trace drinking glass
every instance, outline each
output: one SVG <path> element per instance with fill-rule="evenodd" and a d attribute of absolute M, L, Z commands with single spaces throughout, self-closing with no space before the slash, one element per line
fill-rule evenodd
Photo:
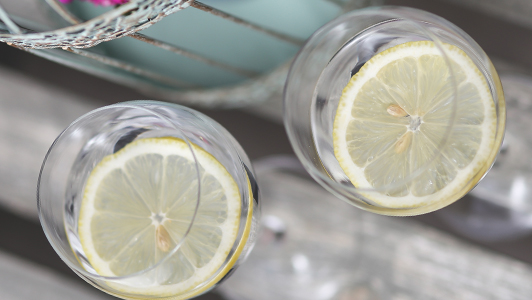
<path fill-rule="evenodd" d="M 153 101 L 132 101 L 107 106 L 90 112 L 76 120 L 62 132 L 52 145 L 44 160 L 38 182 L 38 206 L 41 223 L 48 240 L 61 258 L 73 271 L 90 284 L 116 297 L 127 299 L 187 299 L 208 291 L 230 274 L 242 262 L 254 244 L 259 213 L 258 191 L 249 159 L 234 138 L 220 125 L 205 115 L 183 106 Z M 96 271 L 80 237 L 78 222 L 87 180 L 99 162 L 133 143 L 149 138 L 178 139 L 187 143 L 182 157 L 190 157 L 189 178 L 171 181 L 177 186 L 186 182 L 186 188 L 193 190 L 189 200 L 194 208 L 189 217 L 177 220 L 170 217 L 158 222 L 180 222 L 183 232 L 180 237 L 172 236 L 174 244 L 170 243 L 162 254 L 142 264 L 140 269 L 118 276 L 103 276 Z M 213 226 L 206 226 L 205 220 L 217 213 L 216 218 L 227 218 L 228 212 L 219 214 L 219 207 L 209 207 L 209 196 L 205 190 L 209 185 L 205 171 L 205 160 L 199 159 L 201 153 L 218 161 L 234 179 L 239 193 L 240 216 L 236 215 L 235 240 L 227 243 L 229 251 L 221 254 L 221 263 L 200 282 L 194 282 L 188 290 L 154 293 L 149 289 L 156 287 L 160 291 L 179 282 L 180 269 L 175 267 L 187 265 L 179 262 L 186 260 L 185 247 L 191 232 L 204 232 L 195 238 L 213 239 L 218 229 Z M 164 208 L 174 204 L 177 208 L 183 197 L 165 197 L 167 206 L 161 205 L 159 213 L 166 218 Z M 132 256 L 119 262 L 125 264 L 135 262 L 139 257 Z M 156 174 L 144 177 L 146 183 L 159 180 Z M 106 227 L 101 234 L 113 235 L 112 227 Z M 128 241 L 128 246 L 134 245 L 136 237 Z M 134 201 L 132 196 L 127 201 L 134 207 Z M 188 266 L 199 267 L 192 260 Z M 202 252 L 201 245 L 197 251 Z"/>
<path fill-rule="evenodd" d="M 296 154 L 312 177 L 328 190 L 340 198 L 360 208 L 379 214 L 401 216 L 423 214 L 439 209 L 461 198 L 488 172 L 499 150 L 503 138 L 505 121 L 505 103 L 501 84 L 497 73 L 488 57 L 479 46 L 462 30 L 440 17 L 417 9 L 391 6 L 383 6 L 357 10 L 341 16 L 325 25 L 312 35 L 293 61 L 284 90 L 284 122 L 291 143 Z M 427 159 L 415 166 L 404 176 L 395 180 L 381 177 L 383 184 L 364 187 L 354 186 L 334 154 L 333 136 L 334 122 L 342 91 L 351 78 L 374 56 L 394 46 L 414 41 L 430 41 L 446 63 L 437 72 L 447 72 L 449 83 L 449 96 L 445 103 L 451 111 L 446 122 L 440 125 L 445 133 L 434 141 L 435 148 L 433 152 L 421 152 Z M 453 136 L 460 133 L 460 119 L 464 114 L 459 98 L 461 91 L 460 78 L 457 73 L 457 64 L 451 59 L 449 44 L 461 49 L 471 60 L 487 83 L 495 111 L 494 134 L 487 142 L 491 143 L 484 163 L 476 168 L 470 177 L 463 179 L 463 185 L 442 200 L 403 206 L 392 206 L 374 201 L 374 195 L 390 195 L 396 190 L 415 185 L 424 184 L 427 190 L 440 179 L 426 180 L 427 173 L 439 168 L 437 160 L 445 154 L 442 149 L 454 149 Z M 363 143 L 375 142 L 368 138 Z M 422 120 L 417 128 L 425 126 Z M 381 168 L 394 168 L 389 165 Z M 404 73 L 405 77 L 413 75 Z"/>

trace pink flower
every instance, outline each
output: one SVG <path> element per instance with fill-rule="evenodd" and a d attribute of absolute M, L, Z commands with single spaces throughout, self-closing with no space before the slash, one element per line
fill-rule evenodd
<path fill-rule="evenodd" d="M 96 5 L 108 6 L 112 6 L 126 3 L 130 0 L 83 0 L 85 1 L 89 1 Z M 63 3 L 68 3 L 72 2 L 72 0 L 58 0 Z"/>

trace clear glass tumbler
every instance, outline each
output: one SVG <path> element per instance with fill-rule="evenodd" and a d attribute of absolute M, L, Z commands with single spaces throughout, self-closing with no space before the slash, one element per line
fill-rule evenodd
<path fill-rule="evenodd" d="M 384 6 L 357 10 L 341 16 L 327 24 L 313 34 L 297 55 L 291 67 L 284 91 L 284 122 L 291 143 L 298 157 L 313 178 L 336 196 L 360 208 L 380 214 L 401 216 L 421 214 L 439 209 L 459 199 L 474 187 L 490 168 L 499 150 L 503 138 L 505 121 L 505 103 L 501 84 L 497 73 L 487 55 L 464 31 L 438 16 L 416 9 L 391 6 Z"/>
<path fill-rule="evenodd" d="M 258 191 L 249 159 L 236 141 L 222 126 L 199 112 L 178 105 L 152 101 L 131 101 L 108 106 L 90 112 L 75 121 L 59 135 L 48 152 L 42 166 L 38 186 L 38 203 L 40 220 L 47 238 L 62 260 L 84 280 L 105 292 L 123 299 L 188 299 L 208 291 L 230 274 L 244 259 L 254 244 L 259 214 Z"/>

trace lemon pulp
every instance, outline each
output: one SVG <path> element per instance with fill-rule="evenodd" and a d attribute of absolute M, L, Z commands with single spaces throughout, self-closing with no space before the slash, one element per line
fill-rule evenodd
<path fill-rule="evenodd" d="M 467 54 L 457 47 L 449 44 L 442 44 L 448 57 L 448 62 L 433 41 L 419 41 L 401 44 L 386 50 L 372 57 L 351 79 L 344 89 L 339 102 L 333 126 L 333 142 L 335 156 L 343 170 L 355 187 L 378 190 L 363 194 L 376 205 L 389 208 L 411 208 L 429 205 L 441 201 L 452 201 L 462 196 L 480 180 L 479 170 L 491 165 L 495 157 L 494 153 L 497 118 L 495 105 L 485 78 Z"/>
<path fill-rule="evenodd" d="M 166 256 L 186 237 L 178 250 L 150 272 L 113 285 L 115 289 L 131 294 L 153 295 L 159 297 L 199 293 L 215 284 L 219 276 L 213 277 L 223 265 L 221 276 L 225 275 L 235 262 L 246 241 L 249 231 L 252 209 L 250 208 L 243 238 L 233 254 L 233 259 L 228 257 L 235 243 L 240 224 L 241 200 L 237 184 L 221 163 L 200 147 L 192 145 L 198 163 L 201 193 L 199 206 L 190 233 L 186 234 L 196 210 L 198 194 L 198 176 L 195 161 L 189 147 L 184 141 L 174 138 L 148 138 L 136 140 L 115 153 L 106 157 L 93 169 L 86 183 L 78 224 L 79 237 L 84 251 L 91 265 L 98 274 L 106 276 L 127 276 L 144 270 L 153 266 Z"/>

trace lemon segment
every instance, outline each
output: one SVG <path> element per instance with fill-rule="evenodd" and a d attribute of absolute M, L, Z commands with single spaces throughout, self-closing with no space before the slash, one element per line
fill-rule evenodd
<path fill-rule="evenodd" d="M 229 258 L 231 250 L 235 244 L 240 225 L 241 209 L 241 197 L 237 184 L 222 164 L 200 147 L 191 144 L 198 163 L 201 192 L 200 202 L 191 231 L 186 234 L 195 212 L 198 194 L 198 176 L 194 158 L 187 143 L 177 138 L 166 137 L 138 139 L 117 152 L 104 158 L 91 172 L 85 187 L 78 224 L 79 238 L 87 259 L 98 274 L 105 276 L 127 276 L 144 270 L 153 266 L 168 255 L 186 236 L 180 248 L 160 265 L 141 276 L 135 276 L 118 284 L 111 284 L 116 290 L 133 295 L 149 295 L 179 299 L 178 295 L 194 292 L 197 288 L 209 282 Z M 244 235 L 239 243 L 244 243 L 248 235 Z M 226 271 L 230 266 L 225 265 L 222 273 Z"/>
<path fill-rule="evenodd" d="M 431 41 L 418 41 L 397 45 L 374 56 L 353 76 L 342 92 L 333 126 L 333 142 L 335 155 L 341 167 L 354 186 L 367 191 L 374 189 L 379 191 L 363 193 L 374 205 L 390 208 L 415 208 L 443 201 L 454 201 L 458 194 L 475 185 L 480 178 L 477 173 L 483 168 L 493 163 L 497 120 L 495 105 L 488 85 L 485 78 L 467 54 L 457 47 L 449 44 L 442 44 L 450 61 L 445 59 L 438 47 Z M 419 175 L 415 176 L 417 170 L 422 170 Z M 454 104 L 455 89 L 457 98 Z"/>

